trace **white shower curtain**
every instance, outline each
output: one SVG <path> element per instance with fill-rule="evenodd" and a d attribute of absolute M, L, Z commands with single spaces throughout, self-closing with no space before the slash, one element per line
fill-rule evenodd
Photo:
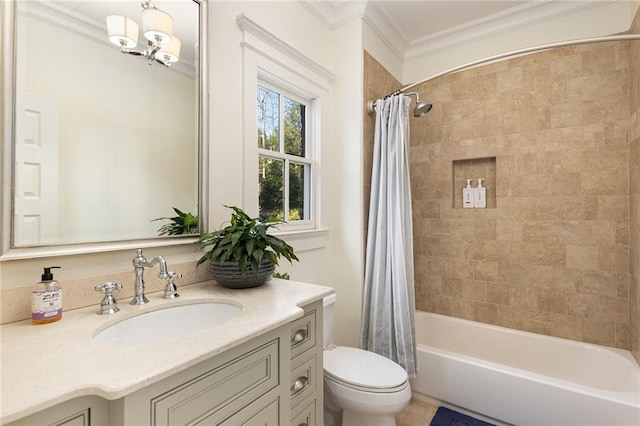
<path fill-rule="evenodd" d="M 396 362 L 406 370 L 410 378 L 414 378 L 417 370 L 415 329 L 415 311 L 411 197 L 409 173 L 409 136 L 408 113 L 410 98 L 400 94 L 377 101 L 373 166 L 371 185 L 365 271 L 362 342 L 362 348 L 382 355 Z"/>

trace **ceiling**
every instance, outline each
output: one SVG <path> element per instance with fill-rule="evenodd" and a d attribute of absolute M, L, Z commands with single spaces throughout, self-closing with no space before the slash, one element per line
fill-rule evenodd
<path fill-rule="evenodd" d="M 511 9 L 517 8 L 526 3 L 533 3 L 537 1 L 525 0 L 429 0 L 415 1 L 397 0 L 375 0 L 386 14 L 396 29 L 405 39 L 410 44 L 415 44 L 429 38 L 481 21 L 492 19 Z"/>

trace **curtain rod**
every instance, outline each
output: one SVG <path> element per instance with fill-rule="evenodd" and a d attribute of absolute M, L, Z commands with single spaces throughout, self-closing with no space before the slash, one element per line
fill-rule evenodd
<path fill-rule="evenodd" d="M 436 78 L 460 71 L 478 65 L 510 57 L 558 47 L 564 47 L 577 44 L 585 44 L 603 42 L 640 40 L 640 34 L 630 34 L 626 35 L 619 35 L 598 37 L 581 39 L 577 39 L 561 42 L 552 43 L 510 51 L 505 53 L 495 55 L 463 64 L 438 73 L 421 80 L 408 85 L 386 96 L 387 97 L 402 93 L 409 89 L 432 80 Z M 368 100 L 367 103 L 368 114 L 375 112 L 374 107 L 377 101 L 372 100 Z"/>

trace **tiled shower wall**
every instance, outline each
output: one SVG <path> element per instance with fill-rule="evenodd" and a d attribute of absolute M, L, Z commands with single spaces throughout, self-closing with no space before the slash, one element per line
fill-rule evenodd
<path fill-rule="evenodd" d="M 631 239 L 630 250 L 630 350 L 640 365 L 640 292 L 638 287 L 640 280 L 640 42 L 630 42 L 630 67 L 630 109 L 631 113 L 629 137 L 630 163 L 630 235 Z M 640 13 L 637 13 L 631 29 L 631 33 L 640 33 Z"/>
<path fill-rule="evenodd" d="M 417 309 L 561 337 L 629 349 L 631 340 L 637 340 L 637 303 L 630 303 L 629 292 L 636 291 L 638 272 L 635 266 L 635 281 L 630 278 L 630 232 L 637 232 L 637 197 L 634 230 L 630 230 L 629 173 L 638 170 L 629 166 L 629 107 L 630 87 L 637 83 L 637 74 L 629 81 L 629 45 L 622 42 L 568 47 L 521 57 L 451 75 L 415 88 L 435 106 L 425 118 L 411 118 L 411 173 L 413 197 Z M 495 208 L 463 209 L 454 201 L 462 187 L 453 184 L 453 161 L 495 157 L 495 175 Z M 365 53 L 365 89 L 389 80 L 366 68 L 380 66 Z M 373 119 L 365 117 L 365 136 L 373 126 Z M 632 159 L 637 166 L 638 141 L 636 137 Z M 633 250 L 639 250 L 636 237 Z M 632 191 L 639 192 L 635 182 Z"/>

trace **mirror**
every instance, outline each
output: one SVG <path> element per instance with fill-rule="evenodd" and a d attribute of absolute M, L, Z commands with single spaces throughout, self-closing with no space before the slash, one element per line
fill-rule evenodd
<path fill-rule="evenodd" d="M 121 53 L 120 48 L 109 41 L 105 16 L 120 15 L 139 23 L 137 52 L 145 50 L 149 43 L 144 36 L 141 1 L 98 1 L 36 0 L 27 2 L 3 2 L 3 22 L 14 30 L 3 29 L 3 48 L 12 46 L 7 39 L 14 37 L 14 56 L 3 55 L 3 90 L 12 92 L 13 104 L 3 104 L 3 123 L 12 129 L 3 129 L 3 165 L 12 171 L 3 170 L 3 258 L 11 258 L 11 253 L 59 253 L 59 248 L 72 246 L 86 252 L 88 247 L 101 251 L 125 242 L 145 246 L 167 244 L 167 236 L 163 234 L 177 210 L 204 219 L 205 193 L 204 147 L 206 114 L 203 96 L 206 92 L 205 68 L 206 2 L 195 0 L 154 0 L 155 7 L 173 17 L 173 35 L 182 41 L 178 60 L 168 67 L 144 57 Z M 182 234 L 169 237 L 177 244 L 195 236 Z M 198 227 L 190 227 L 197 234 L 206 227 L 201 219 Z"/>

